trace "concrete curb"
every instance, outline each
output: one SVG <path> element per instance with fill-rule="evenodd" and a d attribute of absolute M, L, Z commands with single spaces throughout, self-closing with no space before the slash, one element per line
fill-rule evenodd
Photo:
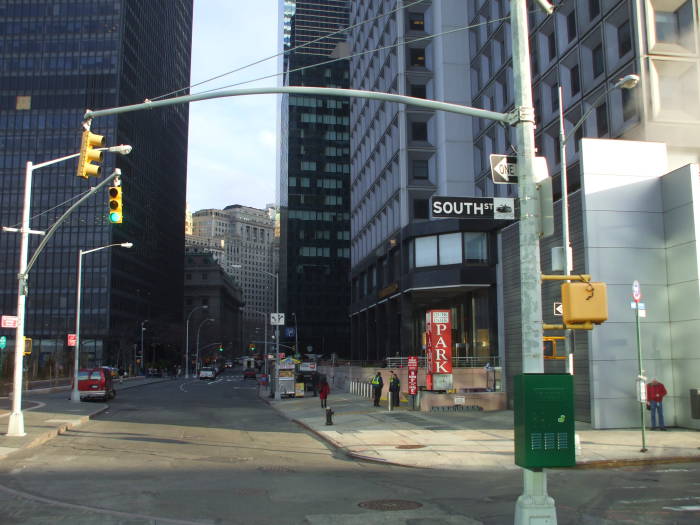
<path fill-rule="evenodd" d="M 630 466 L 652 465 L 659 464 L 687 463 L 692 462 L 700 462 L 700 457 L 696 456 L 680 456 L 674 457 L 667 456 L 644 459 L 641 458 L 637 459 L 602 460 L 594 460 L 576 464 L 573 468 L 580 469 L 595 469 L 616 468 Z"/>

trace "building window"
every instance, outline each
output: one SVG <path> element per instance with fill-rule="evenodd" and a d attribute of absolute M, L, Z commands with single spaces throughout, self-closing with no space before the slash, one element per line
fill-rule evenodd
<path fill-rule="evenodd" d="M 421 67 L 425 67 L 426 63 L 425 53 L 425 49 L 419 48 L 411 48 L 409 56 L 410 62 L 410 66 Z"/>
<path fill-rule="evenodd" d="M 636 116 L 636 108 L 634 102 L 634 95 L 633 90 L 627 89 L 622 89 L 621 92 L 622 96 L 623 112 L 623 120 L 628 121 L 632 119 Z"/>
<path fill-rule="evenodd" d="M 428 141 L 428 135 L 427 122 L 411 122 L 411 139 L 414 141 Z"/>
<path fill-rule="evenodd" d="M 579 65 L 574 65 L 570 70 L 570 78 L 571 92 L 572 96 L 577 94 L 580 92 Z"/>
<path fill-rule="evenodd" d="M 618 50 L 618 54 L 620 58 L 627 54 L 632 48 L 631 32 L 630 27 L 630 23 L 628 19 L 621 25 L 617 28 Z"/>
<path fill-rule="evenodd" d="M 575 11 L 572 10 L 567 16 L 566 20 L 567 28 L 567 32 L 568 42 L 573 41 L 577 36 Z"/>
<path fill-rule="evenodd" d="M 551 86 L 550 87 L 550 91 L 551 111 L 553 112 L 557 110 L 559 105 L 559 100 L 558 85 L 553 85 Z"/>
<path fill-rule="evenodd" d="M 596 122 L 598 138 L 604 136 L 608 133 L 608 131 L 607 105 L 604 103 L 596 108 Z"/>
<path fill-rule="evenodd" d="M 202 280 L 208 280 L 208 273 L 206 272 L 202 272 L 201 275 Z"/>
<path fill-rule="evenodd" d="M 413 202 L 414 219 L 429 219 L 429 207 L 428 203 L 429 203 L 428 199 L 415 199 Z"/>
<path fill-rule="evenodd" d="M 487 234 L 479 232 L 463 232 L 464 246 L 464 261 L 472 263 L 485 263 L 488 261 L 487 246 Z"/>
<path fill-rule="evenodd" d="M 425 237 L 419 237 L 415 239 L 415 267 L 437 266 L 437 236 L 429 236 Z"/>
<path fill-rule="evenodd" d="M 687 47 L 692 46 L 693 32 L 693 27 L 692 0 L 687 0 L 674 11 L 662 11 L 661 8 L 655 8 L 654 16 L 655 28 L 655 38 L 657 42 L 683 45 Z M 654 2 L 659 4 L 662 2 Z"/>
<path fill-rule="evenodd" d="M 412 174 L 414 179 L 429 179 L 429 164 L 427 159 L 412 159 Z"/>
<path fill-rule="evenodd" d="M 439 265 L 460 264 L 462 261 L 462 254 L 461 237 L 460 233 L 452 233 L 448 234 L 439 235 Z"/>
<path fill-rule="evenodd" d="M 426 98 L 427 96 L 426 85 L 420 84 L 410 84 L 410 96 L 418 98 Z"/>
<path fill-rule="evenodd" d="M 589 3 L 589 20 L 591 20 L 598 16 L 600 13 L 600 0 L 589 0 L 588 5 Z"/>
<path fill-rule="evenodd" d="M 604 55 L 602 47 L 602 44 L 598 44 L 592 51 L 592 59 L 593 73 L 594 77 L 598 77 L 600 75 L 604 72 Z"/>
<path fill-rule="evenodd" d="M 409 29 L 416 31 L 425 31 L 425 22 L 423 13 L 409 13 L 408 17 L 409 21 Z"/>
<path fill-rule="evenodd" d="M 552 32 L 547 36 L 548 42 L 548 47 L 549 61 L 553 60 L 556 56 L 556 40 L 554 32 Z"/>
<path fill-rule="evenodd" d="M 191 280 L 192 278 L 192 274 L 190 273 L 186 273 L 185 275 L 185 279 L 187 280 Z"/>

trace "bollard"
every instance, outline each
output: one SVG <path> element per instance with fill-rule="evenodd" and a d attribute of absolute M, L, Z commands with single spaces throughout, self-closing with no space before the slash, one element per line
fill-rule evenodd
<path fill-rule="evenodd" d="M 327 407 L 326 408 L 325 410 L 326 414 L 326 425 L 329 426 L 333 425 L 332 417 L 334 413 L 331 408 Z"/>
<path fill-rule="evenodd" d="M 391 411 L 393 410 L 393 392 L 389 391 L 388 394 L 388 410 Z"/>

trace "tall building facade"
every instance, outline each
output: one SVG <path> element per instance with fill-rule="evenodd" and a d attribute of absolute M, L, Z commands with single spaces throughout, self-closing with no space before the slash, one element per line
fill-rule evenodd
<path fill-rule="evenodd" d="M 276 247 L 278 240 L 274 233 L 275 208 L 271 206 L 264 210 L 240 205 L 230 205 L 221 210 L 213 209 L 200 210 L 193 214 L 193 235 L 188 237 L 188 245 L 200 250 L 211 253 L 227 274 L 236 280 L 242 289 L 242 300 L 244 304 L 242 312 L 242 338 L 243 344 L 264 338 L 265 323 L 269 323 L 269 314 L 275 311 L 276 291 L 276 275 L 278 264 Z"/>
<path fill-rule="evenodd" d="M 283 292 L 282 309 L 287 315 L 286 345 L 299 344 L 298 352 L 349 355 L 349 324 L 348 320 L 350 235 L 349 230 L 349 101 L 345 98 L 298 96 L 281 97 L 281 133 L 279 194 L 281 227 L 280 248 L 280 287 Z M 284 85 L 348 88 L 349 84 L 349 61 L 341 58 L 347 56 L 346 35 L 342 30 L 348 26 L 349 1 L 345 0 L 281 1 L 281 46 L 284 53 L 281 65 Z"/>
<path fill-rule="evenodd" d="M 108 145 L 130 144 L 134 151 L 126 158 L 106 153 L 102 173 L 111 173 L 115 167 L 122 169 L 124 223 L 112 226 L 107 220 L 107 189 L 90 198 L 62 225 L 29 274 L 25 334 L 34 339 L 34 351 L 28 362 L 29 376 L 67 374 L 72 366 L 72 349 L 66 346 L 66 334 L 75 332 L 77 251 L 130 241 L 133 249 L 111 248 L 83 256 L 81 331 L 83 364 L 123 364 L 141 335 L 141 322 L 149 320 L 145 337 L 148 345 L 181 345 L 183 241 L 187 153 L 188 109 L 186 105 L 155 112 L 140 112 L 95 119 L 91 131 L 105 136 Z M 161 2 L 118 0 L 90 2 L 24 0 L 0 2 L 0 140 L 3 152 L 0 162 L 0 224 L 11 226 L 20 222 L 25 163 L 30 160 L 36 163 L 69 155 L 79 150 L 84 110 L 132 104 L 189 85 L 192 21 L 192 0 Z M 46 231 L 74 199 L 100 180 L 76 178 L 76 162 L 72 159 L 34 172 L 31 228 Z M 0 308 L 4 314 L 15 313 L 20 239 L 15 234 L 0 235 Z M 37 235 L 30 238 L 30 255 L 38 243 Z"/>

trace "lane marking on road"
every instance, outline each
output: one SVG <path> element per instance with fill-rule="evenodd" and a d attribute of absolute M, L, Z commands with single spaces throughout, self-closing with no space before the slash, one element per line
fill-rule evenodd
<path fill-rule="evenodd" d="M 180 525 L 201 525 L 201 522 L 189 521 L 135 513 L 131 513 L 107 509 L 86 505 L 74 504 L 40 496 L 10 488 L 0 484 L 0 491 L 10 494 L 14 496 L 43 503 L 50 505 L 83 511 L 90 511 L 102 514 L 131 519 L 133 518 L 146 520 L 153 523 L 168 523 Z"/>
<path fill-rule="evenodd" d="M 667 510 L 686 512 L 689 511 L 691 512 L 700 511 L 700 506 L 682 506 L 680 507 L 662 507 L 662 509 Z"/>
<path fill-rule="evenodd" d="M 46 404 L 42 402 L 38 401 L 30 400 L 25 401 L 28 403 L 32 403 L 36 404 L 34 406 L 22 408 L 22 411 L 28 411 L 37 409 L 46 406 Z M 0 418 L 8 417 L 11 413 L 12 412 L 8 410 L 6 413 L 0 414 Z M 4 409 L 1 410 L 5 411 Z"/>

